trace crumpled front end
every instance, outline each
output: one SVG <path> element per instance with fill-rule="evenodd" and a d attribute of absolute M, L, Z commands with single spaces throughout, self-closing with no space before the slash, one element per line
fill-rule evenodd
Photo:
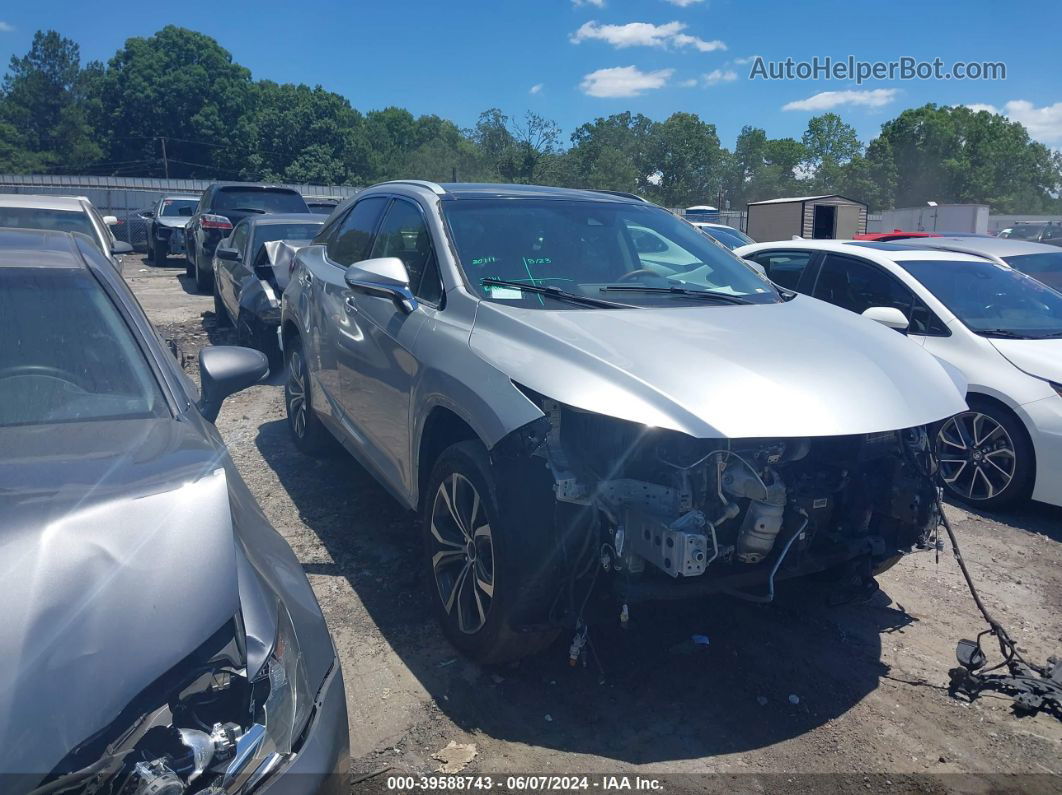
<path fill-rule="evenodd" d="M 756 601 L 772 601 L 778 580 L 835 568 L 855 588 L 873 587 L 871 578 L 921 542 L 937 523 L 936 490 L 931 479 L 935 466 L 925 426 L 872 433 L 818 437 L 704 439 L 577 409 L 528 391 L 528 396 L 543 409 L 545 417 L 518 431 L 496 448 L 495 460 L 503 467 L 507 456 L 538 456 L 553 475 L 558 524 L 555 530 L 566 560 L 575 561 L 567 579 L 597 567 L 610 579 L 624 607 L 639 601 L 721 592 Z"/>

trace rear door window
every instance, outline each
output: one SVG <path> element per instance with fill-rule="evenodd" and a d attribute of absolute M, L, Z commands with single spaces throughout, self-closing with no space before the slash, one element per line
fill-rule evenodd
<path fill-rule="evenodd" d="M 783 288 L 799 292 L 803 277 L 809 265 L 816 255 L 815 251 L 780 251 L 775 250 L 757 252 L 746 257 L 764 266 L 767 277 Z"/>

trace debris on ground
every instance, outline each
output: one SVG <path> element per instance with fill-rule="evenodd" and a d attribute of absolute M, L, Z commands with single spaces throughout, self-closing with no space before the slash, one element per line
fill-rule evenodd
<path fill-rule="evenodd" d="M 452 740 L 442 749 L 432 754 L 432 758 L 442 763 L 436 772 L 450 774 L 460 773 L 475 757 L 478 752 L 474 743 L 462 744 Z"/>

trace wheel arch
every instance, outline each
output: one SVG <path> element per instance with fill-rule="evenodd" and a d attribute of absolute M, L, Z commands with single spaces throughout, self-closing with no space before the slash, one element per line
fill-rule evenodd
<path fill-rule="evenodd" d="M 1032 441 L 1032 437 L 1025 421 L 1019 413 L 1009 404 L 995 396 L 978 391 L 971 390 L 967 394 L 967 402 L 987 404 L 1005 413 L 1013 419 L 1021 430 L 1028 445 L 1032 456 L 1033 477 L 1035 480 L 1036 467 L 1035 446 Z"/>
<path fill-rule="evenodd" d="M 416 447 L 415 474 L 415 483 L 417 490 L 413 502 L 419 506 L 427 488 L 435 463 L 444 450 L 454 444 L 464 441 L 483 441 L 469 423 L 453 410 L 440 404 L 431 408 L 423 424 Z"/>

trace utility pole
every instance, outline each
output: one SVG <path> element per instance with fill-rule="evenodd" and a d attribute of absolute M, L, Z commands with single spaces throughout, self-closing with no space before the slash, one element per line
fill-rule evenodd
<path fill-rule="evenodd" d="M 160 137 L 161 146 L 163 163 L 164 163 L 164 172 L 165 178 L 169 178 L 168 160 L 167 156 L 166 147 L 166 137 Z"/>

